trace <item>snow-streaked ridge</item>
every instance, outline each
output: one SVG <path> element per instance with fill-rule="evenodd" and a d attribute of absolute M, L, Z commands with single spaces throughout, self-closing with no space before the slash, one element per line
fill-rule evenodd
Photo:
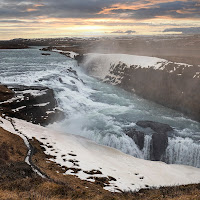
<path fill-rule="evenodd" d="M 124 54 L 109 54 L 91 53 L 87 53 L 89 54 L 84 54 L 84 59 L 83 64 L 85 68 L 89 71 L 91 75 L 98 78 L 103 79 L 108 75 L 110 75 L 109 69 L 110 71 L 111 67 L 114 67 L 119 64 L 122 65 L 124 63 L 126 68 L 130 68 L 130 66 L 134 66 L 134 68 L 151 68 L 155 70 L 165 70 L 167 65 L 174 64 L 178 68 L 181 66 L 187 67 L 191 67 L 192 65 L 187 64 L 183 63 L 172 62 L 168 60 L 155 57 L 145 56 L 134 55 Z M 172 69 L 174 70 L 169 71 L 169 73 L 175 72 L 176 68 Z"/>
<path fill-rule="evenodd" d="M 180 165 L 170 165 L 160 162 L 148 161 L 136 158 L 109 147 L 96 144 L 96 143 L 82 137 L 55 131 L 17 119 L 12 119 L 15 123 L 15 127 L 28 138 L 34 137 L 46 145 L 46 153 L 57 157 L 53 160 L 63 166 L 64 166 L 82 169 L 76 175 L 80 178 L 85 180 L 89 177 L 93 176 L 104 177 L 110 176 L 114 177 L 117 181 L 110 181 L 110 186 L 106 186 L 105 189 L 115 192 L 117 187 L 121 190 L 138 190 L 142 188 L 146 188 L 148 186 L 167 186 L 181 184 L 200 183 L 200 169 L 192 167 Z M 1 122 L 0 126 L 13 133 L 17 134 L 10 123 L 6 120 L 0 117 Z M 103 175 L 88 175 L 83 171 L 89 171 L 91 170 L 100 170 Z M 76 160 L 79 166 L 74 166 L 74 164 L 68 161 L 71 159 Z M 70 174 L 75 175 L 69 170 L 64 174 Z M 47 142 L 54 148 L 48 148 Z"/>
<path fill-rule="evenodd" d="M 103 79 L 109 72 L 109 70 L 112 65 L 116 65 L 120 63 L 123 63 L 127 65 L 127 67 L 130 67 L 131 65 L 135 65 L 142 68 L 148 68 L 153 67 L 154 69 L 158 69 L 164 64 L 169 62 L 167 60 L 155 57 L 141 56 L 136 55 L 120 54 L 104 54 L 94 53 L 84 54 L 84 66 L 86 67 L 90 66 L 94 67 L 94 71 L 96 71 L 96 76 Z"/>

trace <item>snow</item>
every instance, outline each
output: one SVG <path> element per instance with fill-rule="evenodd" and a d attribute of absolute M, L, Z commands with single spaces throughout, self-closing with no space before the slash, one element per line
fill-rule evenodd
<path fill-rule="evenodd" d="M 44 107 L 50 104 L 50 102 L 45 102 L 47 103 L 35 104 L 32 106 L 39 107 Z"/>
<path fill-rule="evenodd" d="M 45 153 L 50 154 L 57 157 L 54 159 L 50 159 L 64 166 L 82 169 L 76 174 L 74 174 L 72 169 L 65 172 L 67 174 L 75 175 L 84 180 L 95 181 L 86 179 L 89 177 L 105 177 L 110 176 L 114 177 L 117 181 L 110 181 L 110 185 L 104 188 L 111 191 L 118 191 L 115 189 L 126 190 L 137 190 L 151 186 L 159 187 L 162 186 L 168 186 L 180 184 L 200 183 L 200 169 L 188 166 L 178 165 L 170 165 L 160 162 L 156 162 L 139 159 L 123 153 L 115 149 L 97 144 L 94 142 L 80 136 L 54 131 L 50 129 L 36 125 L 17 119 L 11 119 L 15 122 L 15 127 L 28 138 L 34 137 L 44 144 L 46 150 Z M 17 135 L 10 122 L 0 117 L 1 122 L 0 126 L 9 131 Z M 100 170 L 103 174 L 93 175 L 89 175 L 83 171 L 89 171 L 92 170 Z M 76 166 L 68 160 L 74 160 L 79 165 Z"/>
<path fill-rule="evenodd" d="M 156 70 L 166 70 L 170 73 L 173 73 L 178 68 L 181 66 L 184 67 L 191 67 L 192 65 L 181 63 L 172 62 L 167 60 L 155 57 L 143 56 L 134 55 L 122 54 L 106 54 L 91 53 L 87 54 L 84 54 L 84 60 L 83 64 L 85 68 L 89 71 L 91 75 L 98 78 L 103 79 L 108 75 L 111 76 L 110 70 L 111 70 L 115 69 L 116 65 L 120 64 L 123 72 L 125 68 L 130 68 L 130 65 L 131 66 L 137 69 L 138 68 L 150 68 Z M 174 69 L 170 71 L 169 72 L 167 66 L 171 64 L 174 64 Z M 120 81 L 116 81 L 118 82 L 115 82 L 115 85 L 120 83 Z M 122 65 L 125 64 L 125 66 Z M 112 77 L 115 78 L 117 77 Z"/>
<path fill-rule="evenodd" d="M 26 90 L 17 92 L 17 91 L 15 92 L 25 94 L 30 94 L 35 97 L 45 95 L 47 91 L 47 89 L 43 90 L 42 91 L 40 90 Z"/>
<path fill-rule="evenodd" d="M 63 53 L 68 55 L 68 57 L 73 58 L 75 58 L 75 56 L 79 55 L 79 54 L 72 51 L 66 51 L 54 49 L 51 50 L 54 52 Z"/>
<path fill-rule="evenodd" d="M 1 104 L 11 103 L 15 101 L 23 100 L 24 98 L 24 96 L 23 95 L 19 95 L 16 97 L 14 97 L 8 100 L 1 102 L 0 103 Z"/>
<path fill-rule="evenodd" d="M 96 67 L 95 71 L 96 70 L 98 78 L 105 78 L 105 77 L 109 72 L 109 70 L 112 65 L 116 65 L 120 63 L 124 63 L 129 67 L 133 65 L 138 66 L 135 68 L 148 68 L 161 69 L 162 71 L 162 66 L 167 63 L 169 62 L 169 61 L 155 57 L 141 56 L 136 55 L 120 54 L 102 54 L 94 53 L 84 54 L 85 59 L 84 60 L 84 65 L 85 67 L 90 66 L 92 65 Z"/>
<path fill-rule="evenodd" d="M 15 109 L 12 109 L 13 112 L 17 112 L 22 109 L 26 108 L 26 106 L 22 106 Z"/>

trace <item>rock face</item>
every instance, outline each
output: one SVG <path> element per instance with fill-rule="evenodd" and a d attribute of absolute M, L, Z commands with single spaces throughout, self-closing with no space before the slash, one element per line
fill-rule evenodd
<path fill-rule="evenodd" d="M 135 124 L 143 128 L 150 128 L 154 131 L 155 131 L 152 135 L 151 146 L 151 150 L 150 148 L 151 153 L 150 154 L 151 160 L 153 160 L 158 161 L 163 160 L 163 156 L 165 153 L 166 149 L 168 145 L 168 137 L 167 133 L 174 130 L 173 129 L 173 128 L 166 124 L 158 123 L 160 122 L 146 121 L 139 121 Z"/>
<path fill-rule="evenodd" d="M 139 121 L 135 124 L 143 128 L 148 128 L 148 127 L 150 128 L 157 133 L 166 133 L 170 131 L 174 131 L 172 130 L 174 129 L 167 124 L 159 123 L 160 122 L 146 121 Z"/>
<path fill-rule="evenodd" d="M 152 137 L 150 145 L 150 160 L 159 161 L 165 161 L 164 159 L 165 152 L 168 145 L 168 132 L 174 131 L 173 130 L 173 128 L 166 124 L 161 123 L 157 122 L 149 121 L 139 121 L 135 124 L 138 126 L 142 128 L 150 128 L 152 131 L 148 134 L 152 134 Z M 139 131 L 132 127 L 124 129 L 124 133 L 128 136 L 133 139 L 133 140 L 140 150 L 143 150 L 145 141 L 145 132 Z M 152 132 L 153 130 L 153 134 Z"/>
<path fill-rule="evenodd" d="M 162 64 L 161 63 L 161 68 L 157 69 L 153 67 L 146 68 L 136 65 L 127 66 L 125 63 L 121 63 L 113 65 L 111 65 L 109 73 L 105 78 L 104 81 L 111 84 L 119 86 L 128 91 L 133 92 L 144 98 L 148 99 L 165 106 L 179 111 L 200 122 L 200 106 L 199 102 L 200 96 L 200 67 L 181 63 L 167 62 Z"/>
<path fill-rule="evenodd" d="M 54 97 L 54 95 L 53 90 L 46 87 L 36 86 L 24 86 L 16 85 L 12 86 L 8 86 L 9 90 L 11 94 L 10 98 L 3 100 L 1 100 L 0 105 L 0 112 L 8 116 L 17 118 L 21 119 L 37 124 L 46 125 L 56 120 L 62 119 L 64 115 L 61 111 L 57 109 L 57 103 Z"/>
<path fill-rule="evenodd" d="M 79 64 L 83 62 L 84 56 L 82 55 L 76 55 L 74 58 L 78 63 Z"/>
<path fill-rule="evenodd" d="M 134 141 L 141 151 L 144 147 L 144 133 L 140 131 L 135 130 L 137 129 L 131 128 L 126 128 L 124 131 L 125 134 L 134 140 Z"/>
<path fill-rule="evenodd" d="M 151 160 L 153 160 L 158 161 L 163 160 L 163 156 L 165 153 L 166 149 L 168 145 L 168 137 L 166 133 L 155 133 L 152 135 L 151 150 Z"/>
<path fill-rule="evenodd" d="M 144 98 L 181 112 L 198 121 L 200 121 L 200 106 L 199 102 L 200 96 L 200 64 L 190 65 L 189 64 L 173 62 L 168 60 L 154 57 L 130 55 L 124 54 L 85 54 L 83 65 L 89 72 L 91 76 L 97 77 L 107 83 L 118 86 L 130 92 L 133 92 Z"/>

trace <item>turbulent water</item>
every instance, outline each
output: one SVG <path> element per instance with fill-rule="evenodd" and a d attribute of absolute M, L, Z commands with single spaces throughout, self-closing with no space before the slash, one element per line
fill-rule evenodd
<path fill-rule="evenodd" d="M 14 83 L 26 85 L 42 85 L 50 87 L 54 90 L 59 106 L 64 112 L 66 116 L 62 122 L 55 123 L 49 126 L 63 132 L 80 135 L 93 140 L 98 143 L 110 146 L 118 149 L 126 153 L 140 158 L 149 159 L 151 136 L 150 130 L 146 129 L 145 144 L 144 149 L 140 150 L 131 138 L 125 135 L 123 130 L 128 127 L 134 127 L 138 129 L 135 123 L 140 120 L 150 120 L 165 123 L 171 125 L 175 130 L 174 134 L 169 137 L 169 143 L 164 160 L 168 163 L 172 163 L 185 164 L 200 167 L 200 123 L 188 119 L 181 114 L 177 112 L 146 100 L 115 87 L 101 82 L 89 76 L 79 67 L 75 61 L 57 53 L 51 52 L 51 56 L 42 56 L 38 47 L 34 48 L 19 50 L 0 50 L 0 82 L 7 84 Z"/>

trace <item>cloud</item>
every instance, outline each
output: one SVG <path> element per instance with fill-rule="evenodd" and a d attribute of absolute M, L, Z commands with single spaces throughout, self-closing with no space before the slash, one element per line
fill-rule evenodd
<path fill-rule="evenodd" d="M 102 9 L 104 10 L 99 13 L 106 14 L 114 16 L 117 15 L 121 17 L 122 18 L 130 18 L 139 20 L 152 19 L 166 17 L 177 19 L 178 18 L 188 18 L 199 19 L 200 17 L 200 6 L 197 1 L 178 0 L 180 1 L 173 0 L 165 1 L 166 0 L 161 1 L 157 0 L 159 1 L 141 1 L 141 3 L 138 2 L 131 5 L 127 4 L 115 4 L 110 7 Z"/>
<path fill-rule="evenodd" d="M 0 3 L 0 18 L 39 18 L 43 17 L 60 18 L 124 18 L 143 19 L 147 19 L 158 18 L 162 16 L 169 16 L 172 18 L 200 18 L 200 5 L 197 0 L 177 0 L 179 1 L 173 0 L 135 0 L 86 0 L 82 1 L 78 0 L 57 0 L 59 1 L 51 0 L 2 0 Z"/>
<path fill-rule="evenodd" d="M 136 31 L 130 30 L 125 31 L 117 30 L 118 31 L 114 31 L 110 33 L 119 34 L 131 34 L 136 33 Z"/>
<path fill-rule="evenodd" d="M 0 0 L 0 27 L 6 29 L 6 27 L 17 27 L 19 28 L 13 33 L 22 34 L 20 27 L 33 27 L 38 28 L 38 34 L 47 34 L 51 31 L 58 31 L 58 33 L 62 32 L 63 34 L 68 33 L 82 33 L 89 32 L 112 33 L 110 32 L 121 34 L 132 34 L 136 32 L 131 30 L 133 26 L 137 33 L 148 34 L 153 32 L 160 33 L 164 28 L 181 27 L 194 27 L 200 25 L 199 18 L 200 20 L 200 5 L 199 0 L 56 0 Z M 126 31 L 112 31 L 117 29 L 122 30 L 128 30 Z M 5 38 L 5 34 L 0 36 L 0 39 Z M 94 25 L 100 29 L 93 30 Z M 85 26 L 88 31 L 85 30 L 84 26 Z"/>
<path fill-rule="evenodd" d="M 186 28 L 169 28 L 164 30 L 163 32 L 181 32 L 183 34 L 200 34 L 200 27 L 190 27 Z"/>
<path fill-rule="evenodd" d="M 129 34 L 136 33 L 136 31 L 130 30 L 126 30 L 128 31 L 123 32 Z"/>

